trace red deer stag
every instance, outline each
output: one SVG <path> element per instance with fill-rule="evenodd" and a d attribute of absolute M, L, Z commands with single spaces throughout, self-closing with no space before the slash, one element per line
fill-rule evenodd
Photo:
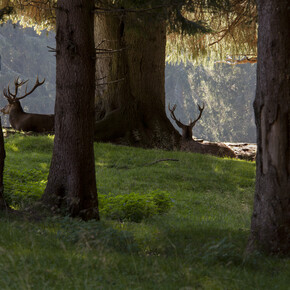
<path fill-rule="evenodd" d="M 176 119 L 174 112 L 175 110 L 177 105 L 175 104 L 172 108 L 171 110 L 170 105 L 169 103 L 168 108 L 170 112 L 171 118 L 176 122 L 177 126 L 181 128 L 182 130 L 182 139 L 185 141 L 191 141 L 192 139 L 192 130 L 198 120 L 201 118 L 203 110 L 204 110 L 204 104 L 203 102 L 203 107 L 198 106 L 199 111 L 199 115 L 197 119 L 193 121 L 191 119 L 190 122 L 188 125 L 186 125 L 180 122 L 181 121 Z"/>
<path fill-rule="evenodd" d="M 41 132 L 47 132 L 54 131 L 54 115 L 36 114 L 28 113 L 24 112 L 19 100 L 20 100 L 31 94 L 36 88 L 42 85 L 45 81 L 45 79 L 40 83 L 37 76 L 36 82 L 33 88 L 27 93 L 27 86 L 26 84 L 25 94 L 20 97 L 16 97 L 18 92 L 18 88 L 24 84 L 28 82 L 28 80 L 24 81 L 19 81 L 19 77 L 14 80 L 15 90 L 14 94 L 10 92 L 9 84 L 7 90 L 6 87 L 3 91 L 4 96 L 8 100 L 8 104 L 3 108 L 2 107 L 1 112 L 5 114 L 9 114 L 9 120 L 11 125 L 13 129 L 26 131 Z"/>
<path fill-rule="evenodd" d="M 186 125 L 180 122 L 175 116 L 174 112 L 176 108 L 176 103 L 171 109 L 169 104 L 168 107 L 171 117 L 182 130 L 182 134 L 181 151 L 187 151 L 204 154 L 209 154 L 222 157 L 227 157 L 236 158 L 236 155 L 233 150 L 223 143 L 205 142 L 198 142 L 192 139 L 192 130 L 196 123 L 201 117 L 204 109 L 204 103 L 201 108 L 198 104 L 199 114 L 196 120 L 192 121 L 192 119 L 188 125 Z"/>

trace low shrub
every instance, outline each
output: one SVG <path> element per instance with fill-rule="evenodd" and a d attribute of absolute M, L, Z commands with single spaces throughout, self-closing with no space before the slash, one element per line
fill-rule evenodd
<path fill-rule="evenodd" d="M 172 205 L 172 201 L 169 196 L 169 194 L 163 191 L 154 191 L 148 194 L 132 193 L 125 195 L 116 195 L 108 194 L 110 195 L 99 194 L 99 205 L 100 215 L 108 218 L 121 221 L 126 220 L 134 222 L 141 222 L 142 219 L 150 217 L 154 215 L 166 213 Z"/>

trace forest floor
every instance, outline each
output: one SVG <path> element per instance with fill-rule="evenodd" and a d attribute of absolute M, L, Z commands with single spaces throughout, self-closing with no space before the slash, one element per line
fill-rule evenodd
<path fill-rule="evenodd" d="M 226 145 L 232 149 L 236 155 L 238 159 L 246 160 L 251 161 L 255 161 L 256 159 L 256 151 L 257 147 L 255 143 L 249 143 L 243 142 L 245 143 L 239 142 L 240 143 L 230 142 L 222 142 Z M 10 127 L 5 127 L 7 128 L 3 128 L 3 131 L 4 137 L 15 134 L 19 134 L 20 133 L 16 131 Z M 201 139 L 197 139 L 195 140 L 201 143 L 208 143 L 208 141 L 205 141 Z M 28 135 L 36 135 L 33 133 L 23 133 L 21 134 Z M 210 143 L 214 143 L 218 144 L 218 142 L 212 142 Z"/>
<path fill-rule="evenodd" d="M 65 216 L 54 216 L 34 221 L 15 215 L 6 215 L 0 212 L 0 289 L 156 289 L 161 290 L 190 289 L 268 289 L 289 289 L 290 281 L 290 260 L 286 258 L 269 256 L 256 252 L 248 256 L 244 254 L 250 232 L 250 227 L 253 205 L 255 181 L 255 163 L 249 161 L 176 151 L 150 150 L 108 144 L 94 143 L 97 186 L 99 197 L 100 222 L 94 221 L 85 222 Z M 37 204 L 45 189 L 53 148 L 53 136 L 29 136 L 17 134 L 5 139 L 6 156 L 4 178 L 4 191 L 7 202 L 16 210 L 24 211 L 29 206 Z M 163 215 L 152 207 L 152 195 L 158 198 L 158 204 L 162 205 L 170 199 L 171 206 Z M 133 214 L 138 214 L 138 221 L 133 221 Z M 130 215 L 124 217 L 124 208 Z"/>

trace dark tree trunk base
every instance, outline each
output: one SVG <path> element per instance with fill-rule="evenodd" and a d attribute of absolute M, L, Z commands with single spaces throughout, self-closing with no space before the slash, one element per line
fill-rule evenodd
<path fill-rule="evenodd" d="M 1 118 L 0 119 L 0 125 L 1 129 L 0 136 L 0 209 L 1 211 L 5 210 L 9 210 L 9 208 L 4 198 L 4 192 L 3 177 L 4 167 L 6 154 L 4 144 L 4 138 L 2 129 L 2 125 Z"/>
<path fill-rule="evenodd" d="M 6 203 L 3 198 L 0 198 L 0 211 L 4 211 L 8 212 L 12 211 L 12 210 Z"/>
<path fill-rule="evenodd" d="M 147 148 L 156 148 L 168 150 L 179 148 L 180 144 L 180 136 L 168 119 L 165 114 L 165 112 L 159 114 L 155 114 L 153 118 L 150 114 L 142 114 L 140 111 L 138 114 L 133 111 L 129 114 L 127 110 L 116 110 L 106 115 L 107 116 L 101 120 L 96 122 L 95 127 L 95 141 L 104 142 L 110 142 L 123 145 Z M 131 120 L 127 120 L 129 116 Z"/>

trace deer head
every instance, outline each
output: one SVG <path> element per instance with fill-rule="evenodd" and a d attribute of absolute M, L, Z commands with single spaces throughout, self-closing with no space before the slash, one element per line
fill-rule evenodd
<path fill-rule="evenodd" d="M 20 100 L 31 94 L 37 87 L 42 85 L 45 81 L 45 79 L 41 82 L 40 83 L 38 77 L 37 76 L 36 82 L 33 88 L 28 92 L 27 91 L 27 84 L 26 86 L 25 93 L 23 96 L 17 97 L 18 92 L 18 88 L 28 82 L 28 80 L 24 81 L 19 81 L 19 77 L 17 77 L 14 81 L 15 88 L 15 92 L 13 93 L 11 93 L 9 85 L 8 84 L 8 89 L 4 88 L 3 93 L 5 97 L 8 101 L 8 104 L 0 111 L 5 114 L 10 114 L 11 109 L 14 108 L 19 109 L 23 111 L 21 105 L 19 101 Z"/>
<path fill-rule="evenodd" d="M 181 121 L 177 119 L 174 113 L 175 110 L 177 106 L 176 104 L 171 108 L 170 109 L 170 104 L 168 104 L 168 110 L 169 108 L 171 118 L 176 122 L 177 126 L 181 128 L 182 130 L 182 136 L 183 140 L 188 140 L 186 141 L 192 140 L 192 130 L 196 123 L 201 117 L 204 109 L 204 104 L 203 102 L 203 106 L 198 105 L 199 112 L 199 116 L 193 122 L 191 118 L 190 121 L 191 122 L 187 125 L 186 125 L 180 122 Z"/>
<path fill-rule="evenodd" d="M 45 78 L 41 83 L 37 77 L 35 84 L 31 90 L 27 93 L 27 84 L 26 86 L 24 95 L 17 97 L 19 87 L 23 85 L 28 82 L 28 80 L 24 81 L 19 81 L 19 77 L 14 80 L 15 89 L 14 93 L 11 92 L 9 84 L 7 90 L 6 87 L 3 91 L 4 96 L 8 100 L 8 104 L 0 111 L 5 114 L 9 114 L 9 120 L 12 127 L 17 130 L 30 131 L 38 132 L 53 131 L 54 129 L 54 115 L 33 114 L 24 112 L 20 103 L 20 100 L 31 94 L 36 88 L 42 85 L 45 81 Z"/>

